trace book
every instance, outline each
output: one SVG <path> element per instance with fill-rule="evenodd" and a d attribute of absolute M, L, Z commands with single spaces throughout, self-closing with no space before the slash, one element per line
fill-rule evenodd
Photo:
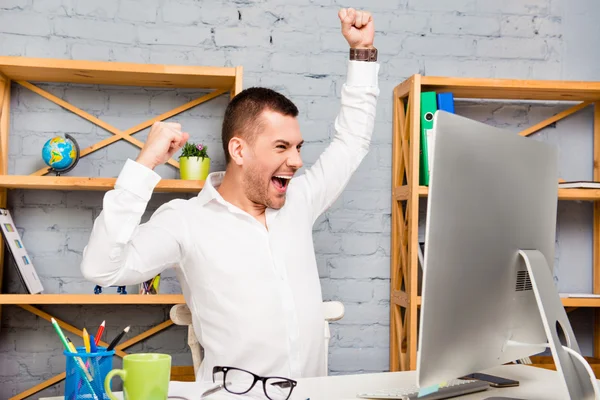
<path fill-rule="evenodd" d="M 590 181 L 571 181 L 567 182 L 560 182 L 559 184 L 559 188 L 565 189 L 569 188 L 592 189 L 600 189 L 600 182 Z"/>
<path fill-rule="evenodd" d="M 19 274 L 24 285 L 30 294 L 37 294 L 43 292 L 43 286 L 39 278 L 29 255 L 26 250 L 19 233 L 16 228 L 9 210 L 0 208 L 0 226 L 4 239 L 17 267 Z"/>
<path fill-rule="evenodd" d="M 562 298 L 600 298 L 600 294 L 582 293 L 561 293 L 558 295 Z"/>

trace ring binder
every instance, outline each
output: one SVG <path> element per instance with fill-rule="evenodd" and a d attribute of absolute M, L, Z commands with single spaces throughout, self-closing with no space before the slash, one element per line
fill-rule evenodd
<path fill-rule="evenodd" d="M 21 279 L 29 294 L 37 294 L 43 292 L 43 286 L 38 276 L 30 257 L 27 252 L 17 229 L 16 228 L 10 213 L 7 209 L 0 209 L 0 229 L 9 250 L 17 267 Z"/>

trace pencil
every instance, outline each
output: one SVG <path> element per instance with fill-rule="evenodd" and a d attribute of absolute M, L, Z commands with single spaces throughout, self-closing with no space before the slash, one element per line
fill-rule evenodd
<path fill-rule="evenodd" d="M 82 359 L 80 357 L 74 356 L 74 358 L 76 362 L 80 367 L 87 378 L 90 382 L 93 381 L 93 378 L 84 364 Z M 67 344 L 67 349 L 72 353 L 76 354 L 78 353 L 73 343 L 68 339 L 67 338 L 68 343 Z"/>
<path fill-rule="evenodd" d="M 83 373 L 82 379 L 83 379 L 87 386 L 94 399 L 98 400 L 98 396 L 95 391 L 90 382 L 94 380 L 89 373 L 80 357 L 74 357 L 77 365 L 79 366 Z M 67 351 L 77 354 L 77 350 L 71 341 L 66 338 L 59 326 L 57 332 L 60 332 L 59 335 L 64 344 Z M 52 322 L 56 329 L 57 325 L 55 320 L 52 317 Z"/>
<path fill-rule="evenodd" d="M 87 328 L 83 328 L 83 339 L 85 348 L 87 353 L 89 353 L 91 352 L 91 348 L 89 335 L 86 329 Z"/>
<path fill-rule="evenodd" d="M 66 349 L 70 351 L 68 343 L 65 336 L 60 327 L 54 318 L 51 318 L 51 322 L 60 339 L 62 343 L 65 348 Z"/>
<path fill-rule="evenodd" d="M 98 346 L 105 328 L 105 321 L 103 321 L 99 327 L 95 337 L 95 344 Z"/>
<path fill-rule="evenodd" d="M 107 349 L 107 351 L 110 351 L 114 349 L 114 348 L 128 331 L 130 330 L 130 326 L 127 326 L 122 332 L 117 335 L 110 344 Z"/>

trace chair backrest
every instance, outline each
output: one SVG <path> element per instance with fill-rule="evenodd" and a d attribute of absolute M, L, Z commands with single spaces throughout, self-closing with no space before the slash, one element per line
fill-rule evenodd
<path fill-rule="evenodd" d="M 186 304 L 177 304 L 172 307 L 170 311 L 170 319 L 177 325 L 188 326 L 188 345 L 191 351 L 194 370 L 194 375 L 196 375 L 203 358 L 202 353 L 202 349 L 198 341 L 193 328 L 191 312 Z M 328 372 L 328 352 L 330 336 L 329 322 L 342 319 L 345 311 L 344 306 L 341 302 L 335 301 L 328 301 L 323 303 L 324 332 L 325 348 L 325 371 Z"/>

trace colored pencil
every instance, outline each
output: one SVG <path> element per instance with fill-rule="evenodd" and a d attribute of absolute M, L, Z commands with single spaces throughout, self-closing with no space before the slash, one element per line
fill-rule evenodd
<path fill-rule="evenodd" d="M 105 328 L 105 321 L 103 321 L 99 327 L 97 332 L 95 336 L 95 344 L 98 346 Z"/>
<path fill-rule="evenodd" d="M 115 347 L 120 341 L 126 333 L 130 330 L 130 326 L 127 326 L 122 332 L 117 335 L 110 344 L 107 349 L 107 351 L 110 351 L 114 349 Z"/>
<path fill-rule="evenodd" d="M 91 353 L 91 348 L 89 335 L 86 329 L 87 328 L 83 328 L 83 339 L 85 348 L 87 353 Z"/>

